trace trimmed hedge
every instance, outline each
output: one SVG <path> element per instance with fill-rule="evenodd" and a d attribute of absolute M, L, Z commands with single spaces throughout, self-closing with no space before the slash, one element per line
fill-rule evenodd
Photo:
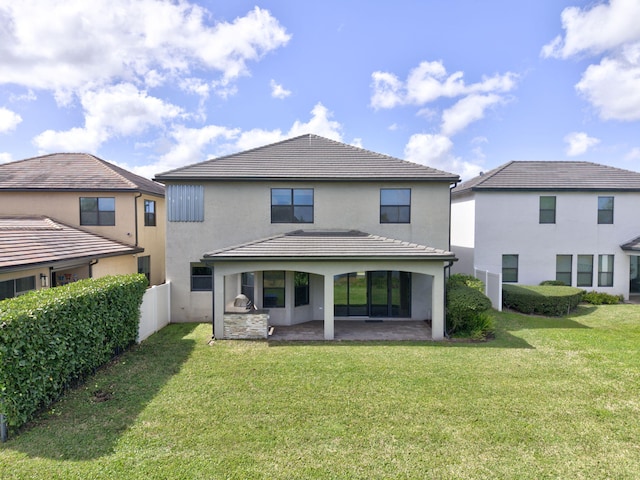
<path fill-rule="evenodd" d="M 602 292 L 593 291 L 589 292 L 584 292 L 582 300 L 585 302 L 595 305 L 605 305 L 618 304 L 624 300 L 624 297 L 621 295 L 613 295 Z"/>
<path fill-rule="evenodd" d="M 483 339 L 494 331 L 493 318 L 487 313 L 491 308 L 491 300 L 482 293 L 484 286 L 481 281 L 472 276 L 456 274 L 451 276 L 447 283 L 447 313 L 446 317 L 448 333 L 457 336 L 468 336 L 478 339 Z"/>
<path fill-rule="evenodd" d="M 5 413 L 9 427 L 19 427 L 33 418 L 34 414 L 57 399 L 71 384 L 92 373 L 134 342 L 138 333 L 140 308 L 147 283 L 146 276 L 139 274 L 82 280 L 65 286 L 40 290 L 0 302 L 0 413 Z"/>
<path fill-rule="evenodd" d="M 583 294 L 582 290 L 574 287 L 564 286 L 536 286 L 514 285 L 503 285 L 503 305 L 508 308 L 527 314 L 536 314 L 548 316 L 562 316 L 567 314 L 578 306 L 582 299 Z"/>

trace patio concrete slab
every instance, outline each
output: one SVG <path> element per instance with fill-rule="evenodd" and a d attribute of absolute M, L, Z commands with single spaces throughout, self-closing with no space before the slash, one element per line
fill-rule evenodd
<path fill-rule="evenodd" d="M 375 340 L 390 341 L 415 341 L 432 340 L 431 328 L 426 321 L 395 321 L 336 320 L 334 326 L 334 340 L 367 341 Z M 273 334 L 269 336 L 269 341 L 324 341 L 324 321 L 312 321 L 292 326 L 273 326 Z"/>

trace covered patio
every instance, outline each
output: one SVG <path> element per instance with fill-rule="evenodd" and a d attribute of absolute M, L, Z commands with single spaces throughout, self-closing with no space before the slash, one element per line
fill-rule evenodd
<path fill-rule="evenodd" d="M 356 231 L 296 231 L 208 253 L 201 260 L 213 269 L 213 305 L 214 333 L 217 338 L 225 338 L 225 306 L 240 293 L 240 275 L 246 272 L 257 272 L 260 279 L 264 272 L 282 271 L 287 284 L 278 309 L 268 305 L 260 283 L 256 284 L 255 306 L 270 310 L 270 322 L 277 336 L 288 332 L 289 338 L 330 340 L 351 339 L 421 339 L 443 340 L 444 336 L 444 294 L 445 270 L 456 258 L 451 252 Z M 396 318 L 390 308 L 386 317 L 375 312 L 364 313 L 354 312 L 352 318 L 341 318 L 336 312 L 335 279 L 351 272 L 379 272 L 385 275 L 395 272 L 408 272 L 404 277 L 413 279 L 407 288 L 409 308 Z M 295 306 L 293 300 L 293 272 L 304 272 L 310 275 L 310 290 L 311 302 L 303 307 Z M 431 327 L 427 330 L 425 320 L 431 320 Z"/>
<path fill-rule="evenodd" d="M 334 326 L 334 340 L 357 341 L 418 341 L 433 340 L 430 323 L 423 321 L 376 321 L 354 320 L 336 320 Z M 288 326 L 274 326 L 267 340 L 271 341 L 324 341 L 324 322 L 319 320 Z"/>

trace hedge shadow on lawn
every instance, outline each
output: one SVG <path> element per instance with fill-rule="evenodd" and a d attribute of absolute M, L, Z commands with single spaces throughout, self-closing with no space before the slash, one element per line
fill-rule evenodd
<path fill-rule="evenodd" d="M 11 435 L 8 442 L 1 447 L 21 452 L 33 458 L 50 458 L 58 460 L 79 461 L 95 459 L 112 454 L 122 434 L 132 427 L 139 415 L 169 380 L 178 373 L 195 347 L 195 340 L 185 338 L 199 325 L 195 323 L 184 323 L 166 327 L 126 352 L 101 369 L 40 414 L 38 418 Z"/>

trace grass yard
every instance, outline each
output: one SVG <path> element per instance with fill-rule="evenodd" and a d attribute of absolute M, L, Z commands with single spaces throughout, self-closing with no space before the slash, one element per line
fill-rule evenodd
<path fill-rule="evenodd" d="M 333 343 L 281 344 L 241 341 L 219 341 L 209 346 L 210 325 L 170 325 L 118 359 L 45 413 L 39 421 L 0 446 L 0 479 L 305 479 L 309 478 L 364 479 L 412 478 L 463 479 L 502 478 L 533 479 L 637 479 L 640 471 L 640 305 L 581 307 L 578 313 L 564 320 L 497 312 L 497 339 L 486 343 Z"/>

